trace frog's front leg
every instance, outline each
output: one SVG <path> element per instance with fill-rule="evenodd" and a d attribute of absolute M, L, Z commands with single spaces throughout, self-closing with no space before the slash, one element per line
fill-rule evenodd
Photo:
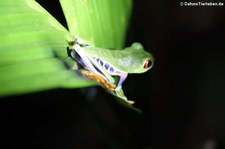
<path fill-rule="evenodd" d="M 116 88 L 116 90 L 120 90 L 118 89 L 122 88 L 122 83 L 124 82 L 128 75 L 128 73 L 122 73 L 118 74 L 120 78 Z"/>

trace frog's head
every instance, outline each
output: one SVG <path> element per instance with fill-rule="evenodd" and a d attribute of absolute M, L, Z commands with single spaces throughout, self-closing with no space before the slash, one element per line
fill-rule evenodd
<path fill-rule="evenodd" d="M 140 66 L 136 67 L 136 72 L 142 73 L 147 71 L 153 67 L 154 63 L 154 56 L 153 58 L 152 54 L 149 53 L 144 50 L 143 46 L 139 43 L 134 43 L 131 45 L 132 49 L 135 49 L 135 57 L 136 55 L 138 62 L 139 60 L 138 65 Z"/>

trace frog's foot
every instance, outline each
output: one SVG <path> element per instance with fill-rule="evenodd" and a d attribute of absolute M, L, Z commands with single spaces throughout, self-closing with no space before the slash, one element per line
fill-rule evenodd
<path fill-rule="evenodd" d="M 87 71 L 88 70 L 84 70 L 80 71 L 82 75 L 88 78 L 97 82 L 105 88 L 111 92 L 114 92 L 116 88 L 116 85 L 112 83 L 107 80 L 102 76 L 93 72 Z"/>
<path fill-rule="evenodd" d="M 128 100 L 126 96 L 124 94 L 123 90 L 121 86 L 117 86 L 117 88 L 115 90 L 115 94 L 120 98 L 124 100 L 130 104 L 134 104 L 135 102 L 131 100 Z"/>

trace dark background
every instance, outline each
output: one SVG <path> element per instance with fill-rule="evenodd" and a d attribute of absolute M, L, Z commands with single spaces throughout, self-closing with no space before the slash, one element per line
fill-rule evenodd
<path fill-rule="evenodd" d="M 88 94 L 91 90 L 95 92 L 96 88 L 87 89 L 78 89 L 72 90 L 60 89 L 20 96 L 1 99 L 0 104 L 0 148 L 6 149 L 10 148 L 73 149 L 77 148 L 81 149 L 97 149 L 114 148 L 123 149 L 127 148 L 134 149 L 225 149 L 225 44 L 225 6 L 219 7 L 181 7 L 178 2 L 162 0 L 155 1 L 141 0 L 135 0 L 131 26 L 128 35 L 127 45 L 134 41 L 138 41 L 142 43 L 148 51 L 152 53 L 156 60 L 154 68 L 150 71 L 144 74 L 138 75 L 130 75 L 124 84 L 124 88 L 128 98 L 137 102 L 134 106 L 139 108 L 143 111 L 142 115 L 133 110 L 128 109 L 117 102 L 113 96 L 107 94 L 101 88 L 97 87 L 97 93 L 94 99 L 87 100 Z M 50 2 L 39 1 L 43 6 L 66 27 L 66 23 L 58 1 Z"/>

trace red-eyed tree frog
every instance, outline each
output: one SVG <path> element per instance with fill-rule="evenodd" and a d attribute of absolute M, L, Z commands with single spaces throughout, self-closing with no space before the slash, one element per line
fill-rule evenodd
<path fill-rule="evenodd" d="M 122 88 L 122 84 L 125 80 L 129 73 L 143 73 L 147 71 L 152 68 L 154 63 L 154 59 L 152 55 L 144 50 L 142 45 L 139 43 L 134 43 L 129 47 L 122 50 L 111 50 L 104 48 L 99 48 L 92 45 L 88 44 L 83 40 L 81 38 L 77 38 L 73 44 L 71 48 L 71 57 L 84 67 L 87 71 L 82 71 L 82 74 L 87 77 L 98 82 L 110 92 L 115 95 L 121 98 L 130 103 L 133 101 L 128 101 L 126 96 L 124 94 Z M 115 76 L 119 76 L 119 81 L 116 81 Z"/>

